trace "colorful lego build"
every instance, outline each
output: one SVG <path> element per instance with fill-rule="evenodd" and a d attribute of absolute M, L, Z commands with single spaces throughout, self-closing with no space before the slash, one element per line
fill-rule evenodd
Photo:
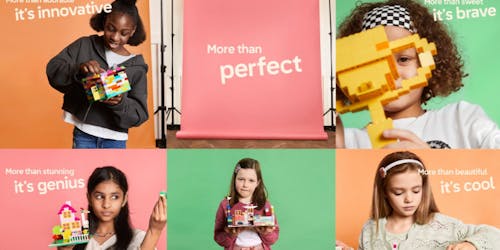
<path fill-rule="evenodd" d="M 60 224 L 53 227 L 52 232 L 53 236 L 52 237 L 54 241 L 48 247 L 54 247 L 70 245 L 82 244 L 86 243 L 90 240 L 89 229 L 89 222 L 87 218 L 89 211 L 82 208 L 80 210 L 80 219 L 77 215 L 77 211 L 71 205 L 71 201 L 66 201 L 66 203 L 61 206 L 58 213 L 60 221 Z"/>
<path fill-rule="evenodd" d="M 367 127 L 368 132 L 373 148 L 379 148 L 396 141 L 383 138 L 381 133 L 385 130 L 392 128 L 392 119 L 385 117 L 383 106 L 414 89 L 423 87 L 427 85 L 427 81 L 431 76 L 431 70 L 436 67 L 432 56 L 437 54 L 435 43 L 428 43 L 425 38 L 421 38 L 416 34 L 393 41 L 388 40 L 383 25 L 375 28 L 367 30 L 336 40 L 336 68 L 337 86 L 348 99 L 348 103 L 337 99 L 336 106 L 338 113 L 355 112 L 368 109 L 372 122 Z M 415 77 L 403 80 L 400 87 L 396 86 L 396 81 L 399 77 L 393 53 L 414 47 L 419 57 L 420 66 Z"/>
<path fill-rule="evenodd" d="M 91 102 L 105 100 L 126 92 L 131 89 L 129 81 L 125 71 L 125 67 L 121 66 L 117 66 L 99 74 L 95 74 L 92 76 L 81 79 L 87 95 L 88 100 Z"/>
<path fill-rule="evenodd" d="M 232 197 L 227 196 L 228 203 L 226 207 L 226 218 L 228 227 L 246 227 L 269 226 L 274 226 L 275 222 L 274 207 L 272 206 L 264 208 L 264 215 L 255 215 L 254 210 L 257 206 L 252 205 L 254 204 L 249 204 L 243 207 L 246 210 L 235 210 L 231 214 L 231 209 L 229 201 Z"/>

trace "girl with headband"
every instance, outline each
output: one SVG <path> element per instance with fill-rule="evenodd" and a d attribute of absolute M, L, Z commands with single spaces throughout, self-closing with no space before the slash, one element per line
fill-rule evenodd
<path fill-rule="evenodd" d="M 439 213 L 436 203 L 433 196 L 429 180 L 424 163 L 418 156 L 410 152 L 394 152 L 384 157 L 377 168 L 372 199 L 372 206 L 370 220 L 364 225 L 359 241 L 359 249 L 404 249 L 421 250 L 444 249 L 449 250 L 500 249 L 500 230 L 494 227 L 483 225 L 467 225 L 456 219 Z"/>
<path fill-rule="evenodd" d="M 433 57 L 437 68 L 432 71 L 432 76 L 428 81 L 428 86 L 421 88 L 415 89 L 384 106 L 385 115 L 393 120 L 394 129 L 384 130 L 383 137 L 390 139 L 397 139 L 397 142 L 387 145 L 388 148 L 500 148 L 500 131 L 498 127 L 485 113 L 479 106 L 463 101 L 450 104 L 438 110 L 426 110 L 421 106 L 429 100 L 437 96 L 445 97 L 458 90 L 463 86 L 462 78 L 468 76 L 463 70 L 464 64 L 455 44 L 442 23 L 434 20 L 433 16 L 426 7 L 414 0 L 389 0 L 382 2 L 358 4 L 351 14 L 340 24 L 338 34 L 339 38 L 347 36 L 382 25 L 390 41 L 396 40 L 417 33 L 423 38 L 435 43 L 437 48 L 437 55 Z M 339 116 L 337 120 L 336 148 L 372 148 L 366 129 L 344 128 Z M 419 62 L 415 48 L 410 48 L 393 54 L 400 78 L 395 84 L 400 84 L 401 80 L 413 78 L 416 74 Z M 338 100 L 347 100 L 340 90 L 336 92 Z"/>

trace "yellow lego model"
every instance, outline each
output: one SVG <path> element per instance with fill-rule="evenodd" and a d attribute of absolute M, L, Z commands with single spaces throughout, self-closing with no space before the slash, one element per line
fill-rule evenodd
<path fill-rule="evenodd" d="M 347 103 L 337 99 L 336 106 L 338 113 L 357 112 L 365 109 L 369 110 L 372 122 L 367 127 L 368 134 L 373 148 L 380 148 L 396 140 L 382 138 L 382 134 L 384 130 L 392 128 L 392 119 L 385 117 L 383 106 L 414 89 L 423 87 L 427 85 L 427 81 L 431 76 L 431 70 L 436 67 L 432 56 L 437 54 L 435 43 L 428 43 L 425 38 L 420 38 L 417 33 L 394 41 L 388 41 L 383 25 L 342 38 L 336 40 L 336 68 L 337 86 L 349 100 Z M 399 77 L 393 53 L 413 47 L 416 49 L 419 58 L 420 66 L 415 77 L 403 80 L 400 89 L 396 85 L 396 81 Z"/>

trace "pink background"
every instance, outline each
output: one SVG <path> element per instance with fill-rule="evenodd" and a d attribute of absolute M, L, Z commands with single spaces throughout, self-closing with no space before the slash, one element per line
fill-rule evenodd
<path fill-rule="evenodd" d="M 182 94 L 182 114 L 181 129 L 176 136 L 180 138 L 282 139 L 328 139 L 323 129 L 320 60 L 319 21 L 319 2 L 298 0 L 282 1 L 257 0 L 253 1 L 229 1 L 221 0 L 205 1 L 185 0 L 184 5 L 184 30 Z M 262 56 L 266 56 L 266 63 L 271 60 L 280 62 L 286 59 L 292 59 L 296 56 L 300 57 L 302 72 L 294 72 L 288 74 L 268 75 L 261 76 L 255 71 L 253 77 L 239 78 L 235 76 L 223 85 L 220 78 L 220 66 L 254 63 Z M 207 47 L 210 43 L 222 46 L 235 46 L 242 44 L 249 46 L 261 46 L 262 54 L 208 54 Z"/>
<path fill-rule="evenodd" d="M 2 249 L 48 249 L 52 235 L 52 227 L 59 222 L 57 213 L 62 204 L 67 200 L 71 200 L 73 207 L 87 207 L 86 194 L 86 187 L 87 179 L 95 168 L 108 165 L 116 166 L 126 174 L 129 185 L 129 204 L 131 220 L 134 227 L 143 230 L 147 230 L 149 217 L 161 190 L 166 190 L 166 150 L 132 150 L 127 150 L 0 150 L 0 164 L 2 171 L 0 175 L 0 185 L 1 194 L 0 205 L 1 209 L 0 218 L 0 230 L 4 239 L 9 239 L 2 242 Z M 42 195 L 37 190 L 37 183 L 50 181 L 63 180 L 65 175 L 10 175 L 5 172 L 8 168 L 15 169 L 75 169 L 74 176 L 66 175 L 69 180 L 84 178 L 84 188 L 65 190 L 54 190 Z M 14 180 L 34 183 L 34 192 L 15 193 Z M 158 245 L 158 249 L 166 249 L 166 230 Z"/>

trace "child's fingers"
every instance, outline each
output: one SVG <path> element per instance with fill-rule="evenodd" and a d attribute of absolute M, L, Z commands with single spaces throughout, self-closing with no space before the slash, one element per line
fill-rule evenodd
<path fill-rule="evenodd" d="M 343 124 L 340 115 L 337 114 L 336 117 L 336 121 L 335 140 L 335 144 L 336 142 L 335 148 L 345 148 L 344 131 Z"/>
<path fill-rule="evenodd" d="M 155 220 L 161 222 L 166 221 L 166 200 L 164 197 L 160 196 L 160 197 L 156 203 L 153 210 L 153 215 Z"/>
<path fill-rule="evenodd" d="M 97 74 L 102 72 L 106 70 L 102 69 L 98 62 L 94 60 L 90 60 L 90 61 L 84 63 L 80 65 L 80 71 L 86 74 L 91 73 Z"/>
<path fill-rule="evenodd" d="M 162 209 L 166 209 L 167 205 L 167 201 L 165 197 L 161 196 L 160 197 L 160 198 L 158 202 L 159 202 L 161 210 Z"/>
<path fill-rule="evenodd" d="M 160 196 L 160 198 L 157 203 L 158 215 L 159 213 L 160 218 L 162 221 L 165 220 L 166 216 L 166 199 L 164 197 Z"/>
<path fill-rule="evenodd" d="M 399 141 L 396 143 L 388 144 L 386 148 L 429 148 L 429 147 L 426 142 L 421 139 L 411 131 L 402 129 L 389 129 L 383 131 L 383 137 L 389 139 L 396 139 Z"/>
<path fill-rule="evenodd" d="M 123 96 L 122 95 L 118 95 L 116 96 L 115 96 L 106 100 L 102 101 L 104 103 L 111 105 L 116 105 L 120 103 L 122 99 Z"/>

